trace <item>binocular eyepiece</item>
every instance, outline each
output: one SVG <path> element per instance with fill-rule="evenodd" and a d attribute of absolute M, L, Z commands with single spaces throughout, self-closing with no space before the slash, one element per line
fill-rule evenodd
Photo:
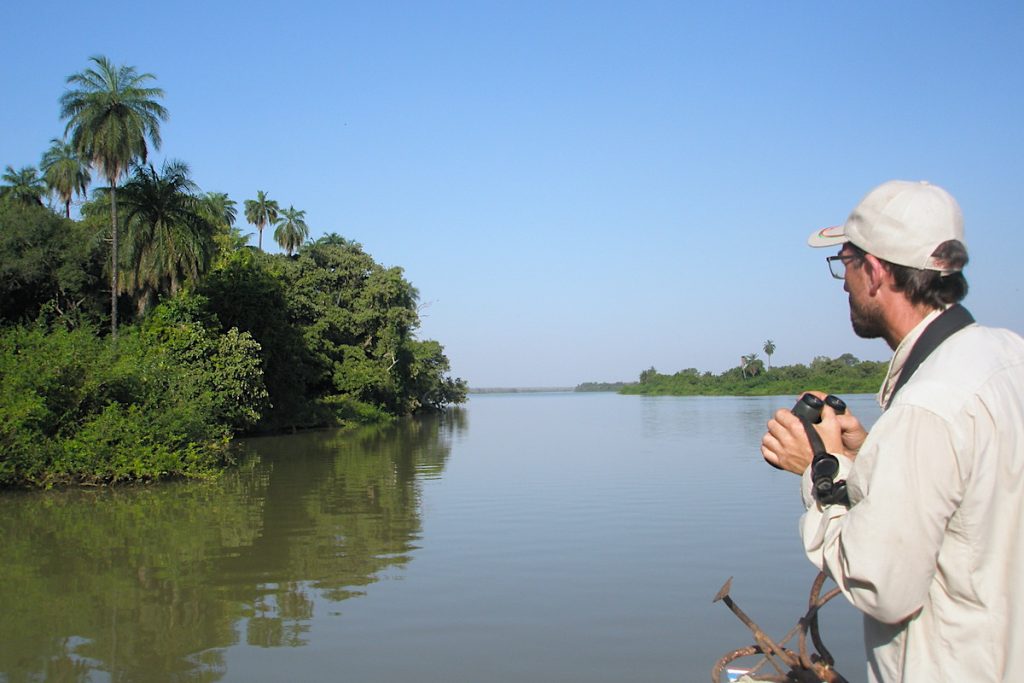
<path fill-rule="evenodd" d="M 838 414 L 843 414 L 846 410 L 846 403 L 840 398 L 830 394 L 823 400 L 810 393 L 805 393 L 797 402 L 792 410 L 793 414 L 805 419 L 814 424 L 820 423 L 822 410 L 825 405 L 830 406 Z"/>

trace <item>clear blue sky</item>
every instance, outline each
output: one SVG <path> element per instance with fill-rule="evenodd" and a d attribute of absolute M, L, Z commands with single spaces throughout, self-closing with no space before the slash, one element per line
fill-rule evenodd
<path fill-rule="evenodd" d="M 633 379 L 648 366 L 668 373 L 687 367 L 722 372 L 771 337 L 777 345 L 774 364 L 808 363 L 816 354 L 888 358 L 884 342 L 857 340 L 849 329 L 845 295 L 827 273 L 823 251 L 804 246 L 811 230 L 842 221 L 864 192 L 889 178 L 926 179 L 950 189 L 964 208 L 970 253 L 968 306 L 981 321 L 1024 332 L 1021 244 L 1024 210 L 1024 2 L 914 2 L 578 2 L 86 3 L 62 1 L 8 5 L 0 49 L 0 165 L 36 165 L 49 140 L 63 133 L 57 101 L 69 75 L 85 68 L 94 53 L 156 75 L 170 113 L 155 160 L 184 159 L 203 191 L 225 191 L 240 204 L 262 189 L 283 205 L 304 209 L 313 237 L 334 231 L 357 241 L 381 264 L 403 267 L 425 305 L 420 336 L 444 343 L 455 373 L 476 386 L 550 386 Z"/>

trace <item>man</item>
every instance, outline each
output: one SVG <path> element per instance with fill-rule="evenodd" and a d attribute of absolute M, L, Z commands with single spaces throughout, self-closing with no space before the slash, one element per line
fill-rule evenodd
<path fill-rule="evenodd" d="M 817 428 L 824 450 L 838 458 L 840 468 L 834 483 L 846 482 L 847 499 L 816 494 L 811 481 L 812 448 L 803 423 L 787 409 L 776 412 L 762 441 L 762 457 L 775 466 L 801 475 L 805 513 L 800 523 L 807 556 L 834 579 L 847 597 L 864 615 L 869 681 L 1012 681 L 1024 677 L 1024 340 L 1012 332 L 978 326 L 958 303 L 966 295 L 967 283 L 961 271 L 967 260 L 960 207 L 944 189 L 922 182 L 890 181 L 871 191 L 851 213 L 845 224 L 817 232 L 808 239 L 811 246 L 842 245 L 838 255 L 827 258 L 834 277 L 844 280 L 853 328 L 860 337 L 884 339 L 895 352 L 878 398 L 885 410 L 868 435 L 854 415 L 838 415 L 826 405 Z"/>

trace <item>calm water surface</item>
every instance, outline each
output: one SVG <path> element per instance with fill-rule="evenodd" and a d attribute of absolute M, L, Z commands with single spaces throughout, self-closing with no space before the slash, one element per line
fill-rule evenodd
<path fill-rule="evenodd" d="M 800 508 L 796 477 L 767 468 L 757 450 L 767 417 L 793 398 L 681 398 L 556 393 L 472 396 L 468 407 L 445 416 L 355 433 L 322 432 L 248 440 L 246 464 L 213 483 L 179 483 L 131 489 L 0 495 L 0 681 L 364 681 L 489 682 L 707 681 L 714 662 L 726 652 L 751 643 L 750 632 L 712 596 L 731 575 L 735 601 L 773 636 L 781 637 L 803 612 L 814 572 L 803 556 L 795 530 Z M 859 615 L 839 598 L 824 609 L 822 633 L 850 681 L 864 681 Z M 848 397 L 852 409 L 870 425 L 879 413 L 871 397 Z"/>

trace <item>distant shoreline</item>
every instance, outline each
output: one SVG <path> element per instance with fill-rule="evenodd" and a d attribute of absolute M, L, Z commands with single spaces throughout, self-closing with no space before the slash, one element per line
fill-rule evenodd
<path fill-rule="evenodd" d="M 734 367 L 718 375 L 689 368 L 670 375 L 660 373 L 653 367 L 640 373 L 640 382 L 585 382 L 572 387 L 535 387 L 469 388 L 467 394 L 492 394 L 562 392 L 583 393 L 596 392 L 656 396 L 758 396 L 797 395 L 809 389 L 817 389 L 837 394 L 875 393 L 885 378 L 887 363 L 880 361 L 862 361 L 848 353 L 836 358 L 818 356 L 808 365 L 800 364 L 767 368 L 759 361 L 746 367 Z"/>
<path fill-rule="evenodd" d="M 480 388 L 468 388 L 467 394 L 483 394 L 506 393 L 539 393 L 562 392 L 572 392 L 577 389 L 574 387 L 512 387 L 506 388 L 486 387 Z"/>

